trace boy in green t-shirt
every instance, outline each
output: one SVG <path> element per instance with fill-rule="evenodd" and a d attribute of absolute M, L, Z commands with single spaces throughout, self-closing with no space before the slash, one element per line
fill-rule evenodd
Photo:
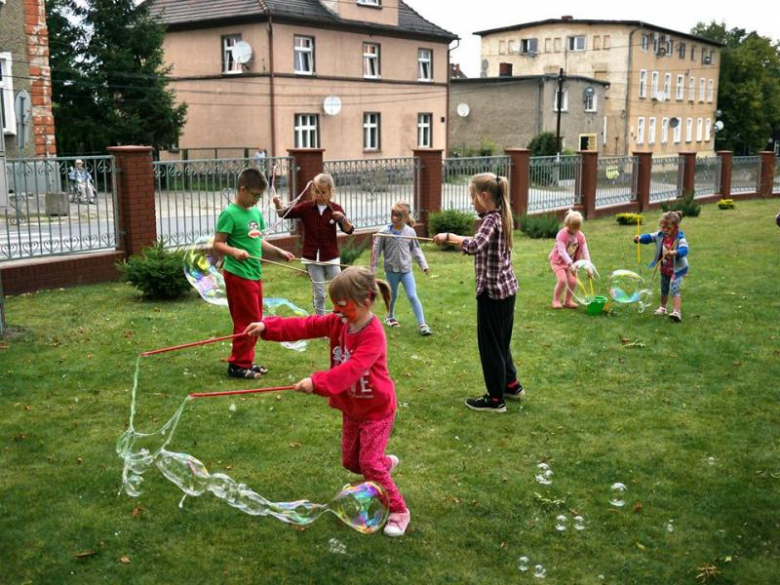
<path fill-rule="evenodd" d="M 213 249 L 225 256 L 223 272 L 229 308 L 234 327 L 234 334 L 243 333 L 250 323 L 262 320 L 262 269 L 260 259 L 264 252 L 270 252 L 289 262 L 295 259 L 294 255 L 271 244 L 262 238 L 262 230 L 266 228 L 262 215 L 256 206 L 267 187 L 267 180 L 257 169 L 247 168 L 239 176 L 235 201 L 222 211 L 217 222 Z M 254 349 L 257 339 L 253 336 L 240 336 L 233 339 L 232 352 L 229 359 L 228 376 L 253 379 L 260 377 L 268 371 L 263 366 L 254 364 Z"/>

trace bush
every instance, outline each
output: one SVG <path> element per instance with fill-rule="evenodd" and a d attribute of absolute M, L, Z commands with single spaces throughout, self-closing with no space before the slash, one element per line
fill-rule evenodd
<path fill-rule="evenodd" d="M 623 225 L 630 225 L 635 226 L 638 224 L 640 225 L 644 223 L 644 219 L 641 214 L 631 213 L 620 213 L 616 215 L 616 220 L 618 224 Z"/>
<path fill-rule="evenodd" d="M 719 209 L 723 209 L 724 210 L 729 209 L 733 209 L 735 208 L 735 204 L 733 200 L 731 199 L 722 199 L 718 201 L 718 205 Z"/>
<path fill-rule="evenodd" d="M 555 238 L 560 228 L 558 220 L 554 214 L 534 215 L 525 214 L 516 222 L 523 233 L 534 239 L 551 238 Z"/>
<path fill-rule="evenodd" d="M 556 134 L 549 132 L 543 132 L 538 134 L 532 139 L 528 145 L 532 157 L 545 156 L 555 156 L 558 152 L 558 148 Z"/>
<path fill-rule="evenodd" d="M 142 292 L 144 298 L 151 300 L 170 300 L 180 298 L 192 288 L 184 276 L 183 267 L 184 251 L 167 251 L 160 241 L 152 246 L 143 249 L 141 255 L 132 256 L 126 261 L 118 262 L 116 266 L 123 276 L 123 280 L 130 283 Z"/>
<path fill-rule="evenodd" d="M 372 241 L 367 238 L 357 244 L 355 239 L 349 238 L 345 244 L 341 247 L 340 254 L 340 264 L 352 265 L 368 247 Z"/>
<path fill-rule="evenodd" d="M 470 236 L 474 234 L 474 216 L 464 212 L 456 210 L 446 210 L 436 213 L 430 214 L 428 224 L 429 234 L 449 233 L 466 236 Z"/>
<path fill-rule="evenodd" d="M 678 211 L 682 213 L 683 217 L 699 217 L 701 210 L 701 205 L 694 201 L 694 193 L 690 193 L 681 199 L 670 202 L 661 203 L 662 211 Z"/>

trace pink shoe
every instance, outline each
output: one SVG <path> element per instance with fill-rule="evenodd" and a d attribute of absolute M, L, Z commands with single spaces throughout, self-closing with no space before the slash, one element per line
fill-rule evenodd
<path fill-rule="evenodd" d="M 578 307 L 578 305 L 572 301 L 571 301 L 564 303 L 565 308 L 572 309 L 577 309 Z"/>
<path fill-rule="evenodd" d="M 560 301 L 553 301 L 552 306 L 553 309 L 562 309 L 563 307 L 563 306 Z"/>
<path fill-rule="evenodd" d="M 395 469 L 399 464 L 401 460 L 396 456 L 391 454 L 387 456 L 390 458 L 391 462 L 390 466 L 388 470 L 388 473 L 392 474 Z"/>
<path fill-rule="evenodd" d="M 389 517 L 384 529 L 384 534 L 391 537 L 399 537 L 404 535 L 410 522 L 410 514 L 409 510 L 402 512 L 394 512 L 390 513 Z"/>

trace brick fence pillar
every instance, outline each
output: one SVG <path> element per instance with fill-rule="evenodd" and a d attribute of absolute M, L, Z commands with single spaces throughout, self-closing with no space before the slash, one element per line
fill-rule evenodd
<path fill-rule="evenodd" d="M 580 210 L 587 219 L 595 218 L 598 163 L 598 151 L 580 151 L 582 165 L 579 186 L 581 198 Z"/>
<path fill-rule="evenodd" d="M 633 152 L 634 156 L 638 159 L 637 193 L 636 194 L 639 213 L 650 209 L 650 197 L 653 159 L 652 152 Z"/>
<path fill-rule="evenodd" d="M 139 254 L 143 247 L 147 247 L 156 242 L 155 184 L 152 152 L 152 148 L 147 146 L 118 146 L 109 148 L 108 152 L 115 157 L 115 166 L 117 193 L 116 198 L 118 207 L 119 227 L 120 234 L 118 238 L 119 247 L 129 255 Z"/>
<path fill-rule="evenodd" d="M 719 151 L 715 154 L 720 158 L 721 162 L 720 191 L 719 193 L 722 198 L 728 198 L 731 193 L 732 167 L 733 165 L 733 151 Z"/>
<path fill-rule="evenodd" d="M 324 149 L 288 149 L 288 155 L 295 158 L 296 186 L 298 193 L 291 193 L 291 198 L 297 196 L 305 187 L 309 181 L 313 180 L 316 175 L 323 172 L 323 159 Z M 306 200 L 310 198 L 310 193 L 306 193 L 301 200 Z"/>
<path fill-rule="evenodd" d="M 418 199 L 419 203 L 418 220 L 424 225 L 424 232 L 427 236 L 429 213 L 441 211 L 442 188 L 443 149 L 415 149 L 412 154 L 420 159 L 420 174 Z"/>
<path fill-rule="evenodd" d="M 510 198 L 512 207 L 516 216 L 521 217 L 526 214 L 528 206 L 528 202 L 530 178 L 530 150 L 526 149 L 513 148 L 509 149 L 505 149 L 505 154 L 510 157 L 511 164 L 510 171 Z"/>
<path fill-rule="evenodd" d="M 776 161 L 775 160 L 775 155 L 773 151 L 763 151 L 759 153 L 761 157 L 761 173 L 759 187 L 759 196 L 763 198 L 770 198 L 773 194 L 773 187 Z"/>
<path fill-rule="evenodd" d="M 696 157 L 696 152 L 682 152 L 678 154 L 684 161 L 683 192 L 683 196 L 686 196 L 695 192 Z"/>

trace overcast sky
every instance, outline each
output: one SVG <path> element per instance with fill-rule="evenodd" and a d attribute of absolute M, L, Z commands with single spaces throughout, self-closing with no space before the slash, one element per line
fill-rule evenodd
<path fill-rule="evenodd" d="M 724 21 L 728 28 L 740 27 L 780 41 L 780 12 L 774 0 L 748 0 L 734 1 L 712 0 L 705 2 L 694 0 L 654 0 L 650 2 L 637 2 L 610 0 L 589 3 L 578 0 L 560 0 L 553 2 L 518 0 L 404 0 L 427 19 L 461 37 L 460 46 L 452 52 L 452 62 L 461 64 L 462 69 L 469 77 L 477 77 L 479 73 L 480 49 L 480 37 L 471 34 L 477 31 L 570 15 L 578 19 L 638 20 L 687 33 L 699 22 Z"/>

